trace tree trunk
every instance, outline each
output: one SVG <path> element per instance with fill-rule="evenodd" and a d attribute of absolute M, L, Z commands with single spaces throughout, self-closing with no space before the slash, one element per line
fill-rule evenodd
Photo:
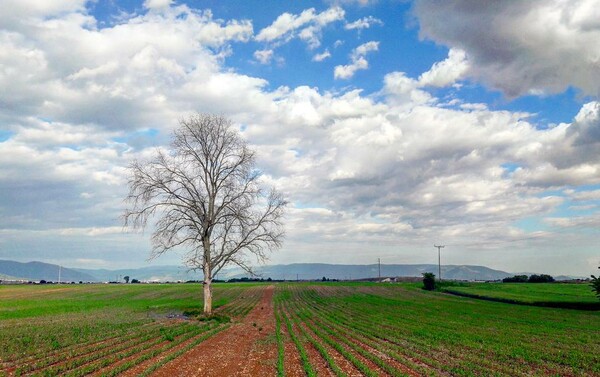
<path fill-rule="evenodd" d="M 204 297 L 204 314 L 211 314 L 212 312 L 212 290 L 211 279 L 205 279 L 203 283 Z"/>
<path fill-rule="evenodd" d="M 204 314 L 208 315 L 212 313 L 212 272 L 209 264 L 205 263 L 203 267 L 204 281 L 203 279 L 204 301 Z M 205 260 L 209 260 L 207 256 L 205 256 Z"/>

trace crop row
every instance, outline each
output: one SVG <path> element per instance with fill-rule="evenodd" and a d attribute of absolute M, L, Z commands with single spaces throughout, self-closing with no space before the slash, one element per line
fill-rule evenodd
<path fill-rule="evenodd" d="M 137 367 L 135 375 L 143 374 L 147 370 L 152 370 L 180 355 L 214 334 L 229 326 L 228 319 L 244 316 L 254 307 L 261 297 L 261 291 L 255 287 L 232 286 L 216 290 L 215 294 L 216 300 L 220 305 L 216 311 L 221 317 L 214 320 L 200 317 L 203 321 L 174 319 L 169 319 L 155 310 L 163 310 L 168 314 L 174 311 L 165 305 L 160 309 L 150 308 L 148 312 L 123 310 L 122 313 L 107 312 L 114 315 L 112 322 L 109 314 L 104 318 L 105 313 L 88 312 L 68 314 L 56 317 L 39 317 L 40 321 L 32 321 L 27 319 L 0 321 L 3 326 L 11 322 L 16 326 L 7 327 L 17 339 L 30 338 L 31 340 L 19 347 L 13 347 L 7 354 L 8 339 L 0 339 L 3 346 L 4 357 L 0 356 L 0 376 L 45 376 L 64 375 L 68 376 L 99 375 L 114 375 Z M 201 306 L 201 295 L 193 300 L 195 307 Z M 3 334 L 1 338 L 9 335 Z"/>
<path fill-rule="evenodd" d="M 394 376 L 409 375 L 544 375 L 548 373 L 594 375 L 598 373 L 598 355 L 591 351 L 598 348 L 598 340 L 587 345 L 581 342 L 588 338 L 586 332 L 566 333 L 541 325 L 531 328 L 529 320 L 524 321 L 523 332 L 534 335 L 534 339 L 528 339 L 519 333 L 503 337 L 521 319 L 510 312 L 511 307 L 496 303 L 476 302 L 468 310 L 475 312 L 479 326 L 474 326 L 464 314 L 464 300 L 436 293 L 428 294 L 400 287 L 395 289 L 396 297 L 390 296 L 390 287 L 381 287 L 381 295 L 377 294 L 379 289 L 370 287 L 367 294 L 351 287 L 289 285 L 279 287 L 276 299 L 276 320 L 286 327 L 299 352 L 307 375 L 313 375 L 315 360 L 307 356 L 308 347 L 316 349 L 335 375 L 344 375 L 350 368 L 344 365 L 348 362 L 363 375 L 381 374 Z M 525 310 L 523 314 L 549 316 L 536 308 L 533 313 Z M 574 315 L 573 322 L 578 323 L 582 314 L 563 313 L 565 316 Z M 491 321 L 496 328 L 487 327 Z M 554 342 L 554 335 L 562 342 Z M 427 309 L 427 303 L 435 309 Z M 280 368 L 281 376 L 285 368 Z"/>

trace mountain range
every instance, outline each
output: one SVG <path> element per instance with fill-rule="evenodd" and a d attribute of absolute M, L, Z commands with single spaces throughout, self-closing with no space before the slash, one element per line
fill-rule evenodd
<path fill-rule="evenodd" d="M 152 266 L 133 269 L 121 269 L 117 270 L 68 268 L 41 262 L 32 262 L 24 263 L 4 260 L 0 260 L 0 280 L 11 280 L 20 279 L 36 281 L 44 280 L 57 282 L 59 278 L 64 282 L 77 281 L 91 282 L 122 281 L 125 276 L 142 281 L 177 281 L 198 280 L 202 278 L 201 273 L 192 271 L 182 266 Z M 259 266 L 254 271 L 257 276 L 277 280 L 313 280 L 325 277 L 329 279 L 352 280 L 375 278 L 380 275 L 378 264 L 362 265 L 348 265 L 313 263 L 295 263 L 297 264 Z M 446 279 L 463 280 L 498 280 L 515 274 L 482 266 L 466 265 L 442 265 L 442 277 Z M 438 266 L 433 264 L 381 264 L 381 277 L 420 277 L 423 272 L 431 272 L 438 275 Z M 221 279 L 248 277 L 248 273 L 238 268 L 232 268 L 219 273 L 216 278 Z M 572 278 L 567 276 L 554 276 L 558 281 Z"/>
<path fill-rule="evenodd" d="M 57 265 L 34 261 L 25 263 L 5 260 L 0 260 L 0 275 L 5 275 L 4 280 L 13 280 L 17 279 L 37 281 L 41 280 L 54 281 L 70 282 L 71 281 L 99 281 L 96 277 L 92 275 L 72 269 L 61 267 Z"/>

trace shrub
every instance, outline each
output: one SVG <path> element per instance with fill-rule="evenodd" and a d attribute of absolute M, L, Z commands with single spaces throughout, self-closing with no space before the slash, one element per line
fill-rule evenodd
<path fill-rule="evenodd" d="M 590 286 L 592 287 L 592 290 L 596 295 L 600 300 L 600 276 L 597 277 L 593 275 L 591 275 L 591 279 L 592 278 Z"/>
<path fill-rule="evenodd" d="M 436 284 L 435 275 L 432 273 L 427 272 L 429 273 L 423 273 L 423 279 L 424 289 L 427 290 L 431 291 L 435 289 Z"/>
<path fill-rule="evenodd" d="M 526 275 L 516 275 L 512 277 L 507 277 L 501 280 L 505 283 L 524 283 L 528 281 L 528 276 Z"/>
<path fill-rule="evenodd" d="M 553 277 L 549 275 L 545 274 L 538 275 L 534 274 L 529 277 L 528 282 L 533 283 L 548 283 L 553 282 L 555 281 Z"/>

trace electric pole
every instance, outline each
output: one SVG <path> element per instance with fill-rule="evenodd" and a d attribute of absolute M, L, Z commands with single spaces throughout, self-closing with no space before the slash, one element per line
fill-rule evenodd
<path fill-rule="evenodd" d="M 58 280 L 58 284 L 61 284 L 61 270 L 62 268 L 60 264 L 59 267 Z"/>
<path fill-rule="evenodd" d="M 444 245 L 435 245 L 434 243 L 434 247 L 438 249 L 438 273 L 440 282 L 442 280 L 441 271 L 441 263 L 440 250 L 446 246 Z"/>
<path fill-rule="evenodd" d="M 381 282 L 381 267 L 380 258 L 378 258 L 378 281 Z"/>

